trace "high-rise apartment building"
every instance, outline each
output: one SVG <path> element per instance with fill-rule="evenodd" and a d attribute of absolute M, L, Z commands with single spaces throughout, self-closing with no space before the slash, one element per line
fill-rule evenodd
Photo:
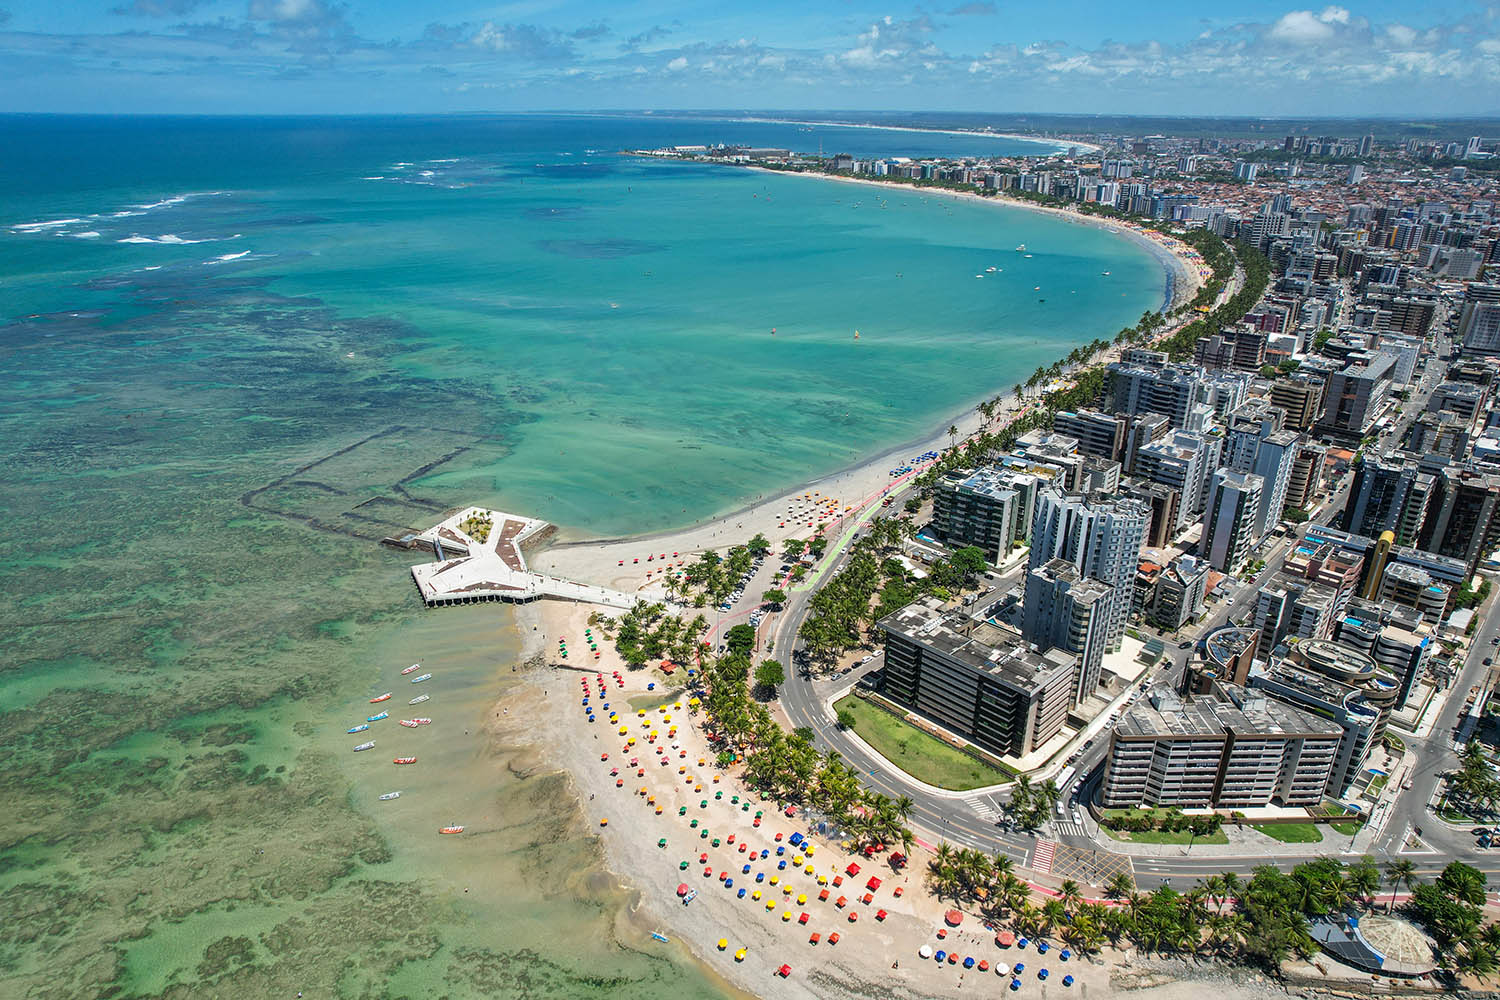
<path fill-rule="evenodd" d="M 1318 805 L 1331 781 L 1343 733 L 1341 726 L 1289 705 L 1231 685 L 1219 685 L 1216 695 L 1182 698 L 1163 687 L 1152 688 L 1147 698 L 1126 710 L 1113 730 L 1101 784 L 1101 803 L 1108 808 L 1164 807 L 1244 809 L 1275 805 L 1286 807 Z"/>
<path fill-rule="evenodd" d="M 1022 637 L 1043 649 L 1060 648 L 1077 655 L 1079 667 L 1073 700 L 1081 704 L 1097 688 L 1106 647 L 1107 617 L 1112 595 L 1110 586 L 1081 574 L 1075 564 L 1058 557 L 1027 574 L 1023 607 Z"/>
<path fill-rule="evenodd" d="M 1087 497 L 1046 488 L 1038 497 L 1033 523 L 1028 571 L 1034 571 L 1058 557 L 1072 563 L 1082 575 L 1100 581 L 1112 588 L 1107 601 L 1105 648 L 1110 651 L 1119 649 L 1129 612 L 1133 581 L 1149 516 L 1146 504 L 1124 497 Z"/>
<path fill-rule="evenodd" d="M 996 755 L 1020 757 L 1040 747 L 1060 731 L 1066 719 L 1076 684 L 1077 658 L 1057 647 L 1044 653 L 1035 652 L 1015 630 L 974 619 L 959 611 L 944 611 L 935 599 L 913 603 L 876 623 L 886 640 L 882 692 L 887 698 Z"/>
<path fill-rule="evenodd" d="M 1228 573 L 1234 573 L 1248 557 L 1258 539 L 1255 529 L 1257 516 L 1261 506 L 1264 484 L 1260 476 L 1221 468 L 1215 471 L 1211 481 L 1208 502 L 1204 509 L 1202 538 L 1199 547 L 1200 555 L 1218 570 Z"/>

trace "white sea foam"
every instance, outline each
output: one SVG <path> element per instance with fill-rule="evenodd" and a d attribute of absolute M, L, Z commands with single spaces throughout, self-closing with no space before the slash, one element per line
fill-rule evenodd
<path fill-rule="evenodd" d="M 84 239 L 97 239 L 101 237 L 101 232 L 91 230 L 74 234 L 75 238 Z"/>
<path fill-rule="evenodd" d="M 420 171 L 420 176 L 425 177 L 431 177 L 436 176 L 435 171 L 429 170 Z"/>
<path fill-rule="evenodd" d="M 115 241 L 121 243 L 146 244 L 188 245 L 215 241 L 207 239 L 186 239 L 171 233 L 155 238 L 139 235 L 135 235 Z"/>
<path fill-rule="evenodd" d="M 209 261 L 205 262 L 210 264 L 219 262 L 223 262 L 235 260 L 248 256 L 252 251 L 247 250 L 241 252 L 221 255 Z"/>
<path fill-rule="evenodd" d="M 386 178 L 382 175 L 375 176 L 367 176 L 360 179 L 370 181 L 380 181 Z"/>
<path fill-rule="evenodd" d="M 144 266 L 143 270 L 150 271 L 161 269 L 163 265 L 152 265 L 148 266 Z"/>
<path fill-rule="evenodd" d="M 82 222 L 82 218 L 67 218 L 48 221 L 14 224 L 10 227 L 13 231 L 25 233 L 33 233 L 65 226 Z"/>

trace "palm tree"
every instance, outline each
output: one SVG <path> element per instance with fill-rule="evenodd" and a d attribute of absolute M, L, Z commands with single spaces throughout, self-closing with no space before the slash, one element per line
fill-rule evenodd
<path fill-rule="evenodd" d="M 1059 892 L 1059 898 L 1067 911 L 1072 912 L 1076 911 L 1079 903 L 1082 902 L 1082 895 L 1079 884 L 1071 878 L 1062 882 Z"/>
<path fill-rule="evenodd" d="M 1412 861 L 1405 859 L 1397 859 L 1386 864 L 1385 881 L 1392 887 L 1393 893 L 1390 905 L 1390 910 L 1394 910 L 1397 892 L 1403 887 L 1410 889 L 1417 881 L 1416 866 Z"/>
<path fill-rule="evenodd" d="M 1040 916 L 1039 931 L 1044 933 L 1065 923 L 1067 918 L 1066 908 L 1060 899 L 1053 898 L 1045 901 L 1040 909 Z"/>
<path fill-rule="evenodd" d="M 1135 887 L 1133 879 L 1128 871 L 1121 870 L 1116 872 L 1110 879 L 1106 887 L 1106 894 L 1112 898 L 1121 899 L 1131 894 Z"/>
<path fill-rule="evenodd" d="M 958 434 L 958 429 L 955 424 L 950 426 L 947 432 L 950 439 L 950 447 L 956 447 L 956 438 Z"/>
<path fill-rule="evenodd" d="M 1226 871 L 1220 875 L 1220 882 L 1225 901 L 1234 901 L 1237 897 L 1241 887 L 1241 882 L 1238 874 L 1232 871 Z"/>

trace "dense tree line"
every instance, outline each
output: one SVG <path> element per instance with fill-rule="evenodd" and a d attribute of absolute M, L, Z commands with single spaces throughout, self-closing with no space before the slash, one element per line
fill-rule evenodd
<path fill-rule="evenodd" d="M 1500 927 L 1481 924 L 1486 877 L 1476 869 L 1454 861 L 1431 883 L 1420 882 L 1410 861 L 1391 862 L 1384 874 L 1368 856 L 1346 865 L 1332 857 L 1302 864 L 1285 873 L 1264 865 L 1246 877 L 1232 872 L 1209 876 L 1182 892 L 1165 885 L 1147 893 L 1137 892 L 1128 873 L 1117 874 L 1106 889 L 1117 905 L 1083 901 L 1078 883 L 1065 880 L 1058 895 L 1038 905 L 1009 857 L 940 845 L 928 869 L 929 885 L 940 897 L 975 906 L 991 920 L 1008 919 L 1023 935 L 1059 934 L 1071 945 L 1086 952 L 1106 941 L 1128 941 L 1148 952 L 1202 954 L 1259 965 L 1275 973 L 1287 958 L 1312 956 L 1318 949 L 1307 924 L 1310 917 L 1339 914 L 1356 907 L 1374 907 L 1383 881 L 1395 892 L 1403 887 L 1413 890 L 1406 913 L 1432 933 L 1440 948 L 1442 967 L 1454 972 L 1491 975 L 1500 956 Z"/>

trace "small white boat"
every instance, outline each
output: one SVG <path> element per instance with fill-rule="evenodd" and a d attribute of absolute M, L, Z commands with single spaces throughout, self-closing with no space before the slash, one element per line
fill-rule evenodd
<path fill-rule="evenodd" d="M 378 797 L 380 801 L 385 801 L 399 798 L 401 795 L 401 791 L 394 791 L 382 794 Z"/>
<path fill-rule="evenodd" d="M 1024 243 L 1017 246 L 1016 249 L 1017 252 L 1023 252 L 1026 250 L 1026 246 Z"/>
<path fill-rule="evenodd" d="M 416 670 L 420 669 L 420 663 L 414 663 L 400 672 L 402 676 L 408 675 Z"/>
<path fill-rule="evenodd" d="M 347 730 L 348 734 L 353 734 L 366 731 L 371 727 L 368 723 L 363 723 Z"/>
<path fill-rule="evenodd" d="M 375 744 L 375 741 L 370 741 L 353 747 L 354 752 L 359 752 L 368 750 L 374 748 Z"/>
<path fill-rule="evenodd" d="M 432 673 L 425 673 L 417 677 L 411 679 L 411 684 L 420 683 L 428 680 L 432 677 Z"/>
<path fill-rule="evenodd" d="M 415 705 L 429 700 L 431 695 L 423 694 L 410 700 L 408 705 Z"/>

